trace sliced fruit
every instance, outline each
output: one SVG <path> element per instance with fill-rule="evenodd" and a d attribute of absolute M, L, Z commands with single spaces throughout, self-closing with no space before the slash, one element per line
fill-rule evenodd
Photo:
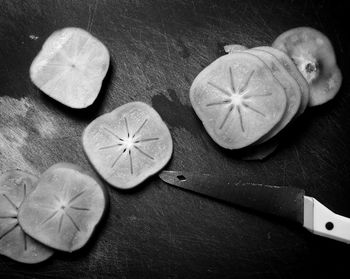
<path fill-rule="evenodd" d="M 225 44 L 224 49 L 226 53 L 230 53 L 238 51 L 242 51 L 247 50 L 247 47 L 246 47 L 242 45 L 236 44 L 232 44 L 230 45 L 226 45 Z"/>
<path fill-rule="evenodd" d="M 190 90 L 190 97 L 191 103 L 196 113 L 203 123 L 204 127 L 215 142 L 221 146 L 228 149 L 237 149 L 245 147 L 257 141 L 271 130 L 281 119 L 286 108 L 287 99 L 283 88 L 280 84 L 274 77 L 269 69 L 262 61 L 252 54 L 244 52 L 235 52 L 230 54 L 220 57 L 203 70 L 195 79 Z"/>
<path fill-rule="evenodd" d="M 169 130 L 159 115 L 153 108 L 146 104 L 141 102 L 132 102 L 121 106 L 110 112 L 99 117 L 89 124 L 85 130 L 82 139 L 85 152 L 90 161 L 99 174 L 109 183 L 117 188 L 126 189 L 134 187 L 163 168 L 169 160 L 172 154 L 173 144 Z"/>
<path fill-rule="evenodd" d="M 51 257 L 54 252 L 53 250 L 36 241 L 26 234 L 23 230 L 17 219 L 18 209 L 30 193 L 35 189 L 38 178 L 35 176 L 19 170 L 10 170 L 0 175 L 0 253 L 14 260 L 19 262 L 32 264 L 41 262 Z"/>
<path fill-rule="evenodd" d="M 253 49 L 262 50 L 268 52 L 274 56 L 275 56 L 288 72 L 297 82 L 300 88 L 301 92 L 301 102 L 300 107 L 298 113 L 298 115 L 302 114 L 305 110 L 309 102 L 309 95 L 310 95 L 309 91 L 310 91 L 308 83 L 298 70 L 296 66 L 286 53 L 274 48 L 266 46 L 260 46 L 262 47 L 257 47 Z"/>
<path fill-rule="evenodd" d="M 282 33 L 274 42 L 272 46 L 288 54 L 294 62 L 303 76 L 309 84 L 310 88 L 310 96 L 309 105 L 313 106 L 322 104 L 332 99 L 337 93 L 341 85 L 342 79 L 342 75 L 337 65 L 334 51 L 332 45 L 327 37 L 319 31 L 309 27 L 299 27 Z"/>
<path fill-rule="evenodd" d="M 71 252 L 76 250 L 84 246 L 92 234 L 96 226 L 99 222 L 105 210 L 108 196 L 102 185 L 98 183 L 95 179 L 76 165 L 65 163 L 60 163 L 51 167 L 42 174 L 36 188 L 21 205 L 18 216 L 19 222 L 27 234 L 46 245 L 59 250 Z"/>
<path fill-rule="evenodd" d="M 285 111 L 281 119 L 273 128 L 270 132 L 265 135 L 255 143 L 261 143 L 266 141 L 274 136 L 287 126 L 287 125 L 296 115 L 299 109 L 301 101 L 301 95 L 300 88 L 297 83 L 289 74 L 286 70 L 281 64 L 274 56 L 267 52 L 260 50 L 254 49 L 250 49 L 246 52 L 255 55 L 260 59 L 268 66 L 272 73 L 280 83 L 284 89 L 287 97 L 287 106 Z"/>
<path fill-rule="evenodd" d="M 102 82 L 108 70 L 110 57 L 107 49 L 99 40 L 83 29 L 70 27 L 55 31 L 45 42 L 41 50 L 32 63 L 30 69 L 30 75 L 32 82 L 46 94 L 61 103 L 72 108 L 84 108 L 92 104 L 97 97 L 101 87 Z"/>

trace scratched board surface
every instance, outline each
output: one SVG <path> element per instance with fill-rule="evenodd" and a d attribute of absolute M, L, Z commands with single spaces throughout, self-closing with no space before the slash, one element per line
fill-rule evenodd
<path fill-rule="evenodd" d="M 236 175 L 237 179 L 300 187 L 339 214 L 350 216 L 350 185 L 349 132 L 350 128 L 349 59 L 349 33 L 344 26 L 346 17 L 344 4 L 334 1 L 186 1 L 182 0 L 168 1 L 0 1 L 0 171 L 16 168 L 39 174 L 56 162 L 65 161 L 77 164 L 88 170 L 92 170 L 83 152 L 81 141 L 82 130 L 96 117 L 130 101 L 142 101 L 154 106 L 168 126 L 174 139 L 174 153 L 166 169 Z M 295 224 L 247 211 L 170 187 L 153 176 L 133 191 L 123 192 L 108 188 L 111 197 L 109 213 L 88 245 L 81 250 L 72 254 L 58 253 L 45 263 L 33 266 L 20 264 L 0 256 L 0 277 L 23 278 L 47 278 L 54 277 L 77 278 L 95 278 L 99 276 L 116 278 L 296 278 L 303 275 L 338 278 L 347 271 L 349 247 L 344 244 L 314 236 Z M 209 137 L 191 108 L 188 95 L 191 82 L 204 67 L 223 54 L 223 45 L 235 42 L 250 47 L 270 44 L 282 31 L 298 26 L 311 26 L 326 33 L 333 43 L 344 77 L 343 85 L 337 97 L 326 105 L 309 109 L 286 131 L 276 152 L 263 162 L 242 161 L 235 153 L 219 148 Z M 29 66 L 45 40 L 52 32 L 67 26 L 77 26 L 88 30 L 106 45 L 111 55 L 111 65 L 97 100 L 90 108 L 77 111 L 61 105 L 44 94 L 32 84 L 29 78 Z"/>

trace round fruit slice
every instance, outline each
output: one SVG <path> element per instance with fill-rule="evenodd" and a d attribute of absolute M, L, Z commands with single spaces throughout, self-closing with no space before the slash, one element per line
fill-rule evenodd
<path fill-rule="evenodd" d="M 102 217 L 106 207 L 107 194 L 102 185 L 79 167 L 72 164 L 64 163 L 60 163 L 51 167 L 42 174 L 36 188 L 21 205 L 18 216 L 19 222 L 27 234 L 46 245 L 59 250 L 71 252 L 76 250 L 84 246 L 92 234 L 96 226 Z"/>
<path fill-rule="evenodd" d="M 32 264 L 41 262 L 47 259 L 53 255 L 53 250 L 36 241 L 26 234 L 23 230 L 17 219 L 18 209 L 30 193 L 35 189 L 38 178 L 25 172 L 18 170 L 10 170 L 0 175 L 0 253 L 10 258 L 19 262 L 28 263 Z"/>
<path fill-rule="evenodd" d="M 267 52 L 261 50 L 253 49 L 246 51 L 256 56 L 260 59 L 268 66 L 272 73 L 280 83 L 285 90 L 285 93 L 287 97 L 287 106 L 285 111 L 280 121 L 274 126 L 272 130 L 260 139 L 257 143 L 261 143 L 266 141 L 274 136 L 287 126 L 287 125 L 296 115 L 299 109 L 301 101 L 301 95 L 300 88 L 297 83 L 289 74 L 286 70 L 281 64 L 274 56 Z"/>
<path fill-rule="evenodd" d="M 92 104 L 100 91 L 101 85 L 109 66 L 109 53 L 106 47 L 97 39 L 83 29 L 70 27 L 54 32 L 45 42 L 41 50 L 32 63 L 30 69 L 30 76 L 33 83 L 45 93 L 59 102 L 72 108 L 84 108 Z"/>
<path fill-rule="evenodd" d="M 328 101 L 334 97 L 340 88 L 342 80 L 342 75 L 337 65 L 334 51 L 332 45 L 327 37 L 317 30 L 307 27 L 299 27 L 282 33 L 274 42 L 272 46 L 288 54 L 294 62 L 301 73 L 310 85 L 310 98 L 309 105 L 313 106 L 322 104 Z"/>
<path fill-rule="evenodd" d="M 146 104 L 141 102 L 131 102 L 117 108 L 113 111 L 99 117 L 89 124 L 85 130 L 82 139 L 85 152 L 90 161 L 99 174 L 109 183 L 113 186 L 123 189 L 131 188 L 139 184 L 150 176 L 156 173 L 164 167 L 169 160 L 172 154 L 173 144 L 169 130 L 159 115 L 153 108 Z"/>
<path fill-rule="evenodd" d="M 298 115 L 302 114 L 305 110 L 309 102 L 310 91 L 309 86 L 307 82 L 303 76 L 301 74 L 294 63 L 293 62 L 285 53 L 277 49 L 270 47 L 266 46 L 263 46 L 254 48 L 255 49 L 265 51 L 275 56 L 288 72 L 297 82 L 300 88 L 301 94 L 301 100 L 300 109 L 299 107 Z"/>
<path fill-rule="evenodd" d="M 190 90 L 190 99 L 193 107 L 196 113 L 203 123 L 204 127 L 215 142 L 221 146 L 228 149 L 237 149 L 245 147 L 255 142 L 271 130 L 281 119 L 284 113 L 286 106 L 286 96 L 283 88 L 280 84 L 274 77 L 266 65 L 254 55 L 244 52 L 235 52 L 230 54 L 220 57 L 203 70 L 195 79 Z"/>

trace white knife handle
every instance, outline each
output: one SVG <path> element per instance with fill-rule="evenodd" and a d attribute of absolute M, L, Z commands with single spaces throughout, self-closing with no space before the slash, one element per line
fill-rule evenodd
<path fill-rule="evenodd" d="M 311 231 L 313 233 L 325 237 L 333 239 L 344 242 L 350 245 L 350 219 L 340 215 L 336 214 L 323 205 L 314 198 L 306 196 L 304 196 L 304 227 Z"/>

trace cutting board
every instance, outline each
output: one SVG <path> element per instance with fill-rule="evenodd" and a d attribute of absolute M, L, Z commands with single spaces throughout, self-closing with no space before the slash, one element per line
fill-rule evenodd
<path fill-rule="evenodd" d="M 350 129 L 349 58 L 349 32 L 344 26 L 346 15 L 342 3 L 333 1 L 203 1 L 85 1 L 1 1 L 0 12 L 0 170 L 18 168 L 39 174 L 55 163 L 63 161 L 74 163 L 93 171 L 82 150 L 81 137 L 83 129 L 96 117 L 128 102 L 142 101 L 154 106 L 168 126 L 174 139 L 174 153 L 166 169 L 236 175 L 238 179 L 302 188 L 337 213 L 350 217 L 350 158 L 349 133 Z M 247 211 L 167 186 L 154 176 L 133 190 L 121 192 L 106 185 L 111 196 L 109 213 L 87 246 L 73 254 L 58 253 L 49 261 L 33 266 L 20 264 L 0 256 L 0 278 L 32 278 L 65 277 L 70 278 L 297 278 L 303 275 L 338 278 L 347 271 L 349 249 L 347 245 L 312 235 L 302 228 L 283 220 Z M 278 149 L 264 161 L 244 161 L 235 153 L 220 148 L 210 139 L 190 105 L 188 93 L 192 81 L 201 70 L 224 53 L 223 45 L 234 43 L 252 47 L 271 44 L 280 33 L 297 26 L 312 26 L 327 34 L 333 43 L 344 77 L 343 85 L 337 97 L 327 104 L 309 109 L 282 135 Z M 90 108 L 81 110 L 70 109 L 49 98 L 33 85 L 29 78 L 29 66 L 45 40 L 53 31 L 68 26 L 76 26 L 88 30 L 106 45 L 111 55 L 111 64 L 98 98 Z"/>

